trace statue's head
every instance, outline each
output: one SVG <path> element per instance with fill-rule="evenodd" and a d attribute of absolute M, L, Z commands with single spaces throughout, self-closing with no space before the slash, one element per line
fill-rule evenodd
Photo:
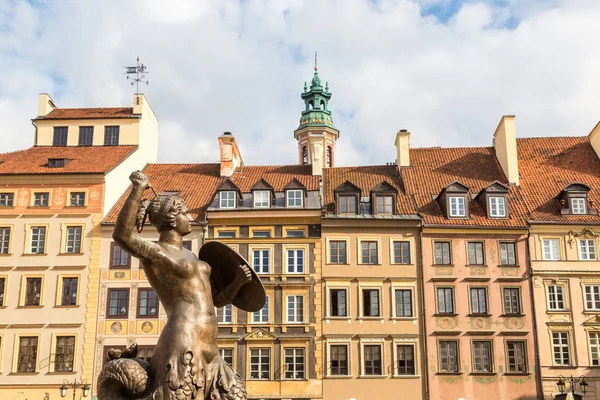
<path fill-rule="evenodd" d="M 191 231 L 191 223 L 192 219 L 189 214 L 188 209 L 183 199 L 177 196 L 159 196 L 151 201 L 143 200 L 140 204 L 138 209 L 137 220 L 138 231 L 141 231 L 146 215 L 148 215 L 150 223 L 157 229 L 159 233 L 170 230 L 175 230 L 182 236 L 189 234 Z"/>

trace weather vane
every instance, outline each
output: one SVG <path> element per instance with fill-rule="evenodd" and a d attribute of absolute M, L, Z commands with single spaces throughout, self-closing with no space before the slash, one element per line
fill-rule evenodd
<path fill-rule="evenodd" d="M 137 65 L 132 67 L 124 67 L 126 70 L 125 74 L 127 75 L 126 79 L 131 80 L 131 85 L 136 84 L 136 94 L 139 94 L 139 84 L 140 82 L 148 84 L 148 82 L 145 78 L 145 74 L 149 73 L 147 70 L 145 65 L 141 64 L 139 60 L 139 55 L 137 58 Z"/>

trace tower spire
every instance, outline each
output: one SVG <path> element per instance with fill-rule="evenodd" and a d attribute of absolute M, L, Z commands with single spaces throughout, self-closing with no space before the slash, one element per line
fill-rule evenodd
<path fill-rule="evenodd" d="M 314 70 L 316 71 L 318 70 L 317 61 L 317 51 L 315 51 L 315 63 Z"/>

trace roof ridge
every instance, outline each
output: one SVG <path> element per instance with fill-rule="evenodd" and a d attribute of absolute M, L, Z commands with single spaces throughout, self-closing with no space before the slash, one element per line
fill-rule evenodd
<path fill-rule="evenodd" d="M 583 135 L 585 136 L 543 136 L 531 137 L 515 138 L 518 140 L 527 140 L 548 139 L 589 139 L 587 135 Z"/>

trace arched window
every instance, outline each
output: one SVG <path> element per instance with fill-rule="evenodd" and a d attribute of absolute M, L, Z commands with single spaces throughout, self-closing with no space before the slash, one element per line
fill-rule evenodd
<path fill-rule="evenodd" d="M 327 167 L 332 167 L 332 148 L 333 147 L 329 146 L 327 148 Z"/>
<path fill-rule="evenodd" d="M 311 110 L 314 108 L 313 103 L 312 101 L 309 101 L 308 105 L 308 109 Z"/>
<path fill-rule="evenodd" d="M 302 163 L 303 165 L 307 165 L 308 163 L 308 151 L 307 146 L 303 146 L 302 151 Z"/>

